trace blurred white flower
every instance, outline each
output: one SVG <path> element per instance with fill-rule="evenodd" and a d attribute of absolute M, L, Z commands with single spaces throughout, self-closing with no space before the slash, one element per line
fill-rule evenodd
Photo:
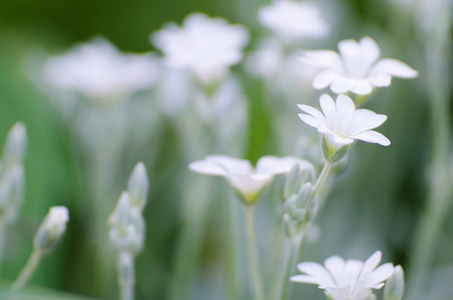
<path fill-rule="evenodd" d="M 34 246 L 35 250 L 41 251 L 43 253 L 49 252 L 54 248 L 61 238 L 66 229 L 66 225 L 69 220 L 69 213 L 68 209 L 64 206 L 55 206 L 50 208 L 48 213 L 39 227 L 37 232 L 34 237 Z"/>
<path fill-rule="evenodd" d="M 330 32 L 330 25 L 321 17 L 320 8 L 314 3 L 301 2 L 286 0 L 276 0 L 271 5 L 261 8 L 258 13 L 258 19 L 261 24 L 269 29 L 284 42 L 294 42 L 301 39 L 308 38 L 323 38 Z"/>
<path fill-rule="evenodd" d="M 230 66 L 238 63 L 243 58 L 242 50 L 248 40 L 248 33 L 244 27 L 240 25 L 231 25 L 225 19 L 219 18 L 212 18 L 200 13 L 192 13 L 184 19 L 182 27 L 178 27 L 176 24 L 172 23 L 166 25 L 159 31 L 152 34 L 151 39 L 155 46 L 161 50 L 165 56 L 165 60 L 170 67 L 183 69 L 187 69 L 195 75 L 198 80 L 205 84 L 215 82 L 224 76 Z"/>
<path fill-rule="evenodd" d="M 384 284 L 383 282 L 393 274 L 394 268 L 390 262 L 377 267 L 381 261 L 382 253 L 377 250 L 364 264 L 362 261 L 350 259 L 346 261 L 342 258 L 338 256 L 333 256 L 325 260 L 324 266 L 314 262 L 308 262 L 302 263 L 297 266 L 300 271 L 307 275 L 298 275 L 291 277 L 291 281 L 313 284 L 318 284 L 320 289 L 324 289 L 327 296 L 333 300 L 362 300 L 375 299 L 372 293 L 371 289 L 380 289 Z"/>
<path fill-rule="evenodd" d="M 246 204 L 252 204 L 256 201 L 276 174 L 289 173 L 294 165 L 298 163 L 301 169 L 308 168 L 311 164 L 307 161 L 292 157 L 285 157 L 281 158 L 272 156 L 266 156 L 262 157 L 258 160 L 255 170 L 249 161 L 220 155 L 211 155 L 202 160 L 196 161 L 189 165 L 190 170 L 200 173 L 225 177 L 231 184 L 241 200 Z"/>
<path fill-rule="evenodd" d="M 342 95 L 337 95 L 336 103 L 329 95 L 325 94 L 320 97 L 320 103 L 323 113 L 313 107 L 306 105 L 297 105 L 300 109 L 308 114 L 299 114 L 300 119 L 308 125 L 317 128 L 319 132 L 326 136 L 327 142 L 335 149 L 351 144 L 356 140 L 361 140 L 370 143 L 377 143 L 384 146 L 390 145 L 390 141 L 382 134 L 372 130 L 369 130 L 379 126 L 387 119 L 386 115 L 377 114 L 371 110 L 363 109 L 355 109 L 354 103 L 348 96 Z"/>
<path fill-rule="evenodd" d="M 356 94 L 362 95 L 371 94 L 373 87 L 381 87 L 390 85 L 392 76 L 403 78 L 413 78 L 418 76 L 418 72 L 399 60 L 386 58 L 377 61 L 380 56 L 380 51 L 379 47 L 375 41 L 369 37 L 364 37 L 358 42 L 352 39 L 340 41 L 338 45 L 339 54 L 333 51 L 327 50 L 307 51 L 302 54 L 302 61 L 307 64 L 319 67 L 323 69 L 313 80 L 313 87 L 316 89 L 323 89 L 330 85 L 330 88 L 333 92 L 338 94 L 350 91 Z"/>
<path fill-rule="evenodd" d="M 158 69 L 157 58 L 150 53 L 144 54 L 123 54 L 110 43 L 103 39 L 98 38 L 86 43 L 77 45 L 64 54 L 52 57 L 48 59 L 44 67 L 44 77 L 48 83 L 62 89 L 78 92 L 90 98 L 101 98 L 118 96 L 131 93 L 152 87 L 158 77 Z"/>

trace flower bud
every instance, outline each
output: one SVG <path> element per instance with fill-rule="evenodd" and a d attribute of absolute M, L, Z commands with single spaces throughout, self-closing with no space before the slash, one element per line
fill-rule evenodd
<path fill-rule="evenodd" d="M 300 221 L 303 217 L 305 213 L 305 209 L 301 208 L 303 207 L 298 206 L 297 202 L 298 195 L 293 195 L 285 201 L 285 209 L 288 215 L 292 221 Z"/>
<path fill-rule="evenodd" d="M 128 192 L 130 196 L 131 204 L 137 207 L 142 210 L 146 203 L 146 199 L 148 191 L 148 178 L 144 164 L 140 161 L 135 167 L 129 179 L 128 184 Z"/>
<path fill-rule="evenodd" d="M 299 191 L 302 181 L 301 172 L 299 164 L 295 164 L 291 170 L 289 174 L 285 183 L 284 195 L 285 199 L 287 199 L 291 196 L 295 194 Z"/>
<path fill-rule="evenodd" d="M 14 165 L 18 163 L 22 163 L 25 151 L 26 145 L 26 128 L 24 124 L 18 121 L 10 130 L 7 136 L 3 151 L 3 161 L 7 168 Z"/>
<path fill-rule="evenodd" d="M 330 143 L 325 135 L 322 135 L 321 144 L 322 151 L 324 159 L 328 162 L 331 163 L 335 163 L 337 162 L 345 156 L 349 149 L 350 149 L 351 145 L 347 145 L 343 146 L 332 145 L 332 143 Z"/>
<path fill-rule="evenodd" d="M 404 273 L 402 267 L 399 265 L 394 268 L 394 271 L 391 277 L 387 280 L 384 291 L 384 300 L 401 300 L 403 296 L 404 292 Z"/>
<path fill-rule="evenodd" d="M 139 208 L 131 205 L 131 201 L 128 192 L 123 192 L 113 213 L 108 221 L 111 227 L 110 232 L 110 240 L 113 247 L 121 252 L 128 252 L 135 255 L 142 250 L 145 232 L 145 225 L 143 217 Z"/>
<path fill-rule="evenodd" d="M 284 214 L 283 218 L 282 223 L 283 230 L 285 234 L 288 238 L 292 238 L 295 234 L 293 226 L 293 221 L 292 223 L 291 219 L 288 214 Z"/>
<path fill-rule="evenodd" d="M 297 194 L 297 206 L 301 208 L 306 208 L 306 207 L 310 201 L 312 192 L 312 184 L 309 182 L 304 184 Z"/>
<path fill-rule="evenodd" d="M 33 243 L 35 250 L 44 253 L 48 253 L 57 245 L 66 229 L 66 224 L 69 220 L 69 213 L 67 208 L 63 206 L 55 206 L 50 208 L 48 213 L 43 221 L 34 237 L 34 243 Z"/>

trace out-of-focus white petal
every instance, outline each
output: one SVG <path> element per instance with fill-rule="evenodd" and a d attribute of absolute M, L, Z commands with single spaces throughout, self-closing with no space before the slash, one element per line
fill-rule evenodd
<path fill-rule="evenodd" d="M 367 281 L 367 286 L 373 287 L 382 282 L 388 279 L 393 274 L 393 270 L 394 270 L 393 264 L 389 263 L 387 263 L 380 266 L 373 271 L 372 272 L 369 277 Z"/>
<path fill-rule="evenodd" d="M 311 262 L 306 262 L 304 263 L 298 264 L 297 268 L 302 272 L 316 279 L 321 286 L 330 286 L 334 285 L 334 281 L 329 273 L 324 267 L 317 263 Z"/>
<path fill-rule="evenodd" d="M 345 271 L 345 263 L 344 259 L 338 256 L 332 256 L 325 260 L 324 264 L 327 270 L 329 271 L 333 278 L 336 285 L 339 286 L 343 286 L 347 284 L 347 277 Z"/>
<path fill-rule="evenodd" d="M 326 288 L 326 293 L 331 299 L 336 300 L 349 300 L 350 289 L 352 289 L 348 286 L 344 287 L 330 287 Z"/>
<path fill-rule="evenodd" d="M 337 73 L 331 70 L 325 70 L 317 74 L 313 80 L 313 88 L 318 89 L 322 89 L 328 86 L 332 83 L 332 81 L 338 77 Z"/>
<path fill-rule="evenodd" d="M 351 88 L 351 92 L 352 92 L 359 95 L 366 95 L 371 93 L 372 91 L 372 86 L 369 80 L 365 79 L 361 79 L 363 80 L 358 80 L 356 81 L 354 86 Z"/>
<path fill-rule="evenodd" d="M 378 87 L 390 86 L 391 82 L 391 76 L 388 74 L 381 74 L 375 76 L 369 77 L 369 80 L 372 85 Z"/>
<path fill-rule="evenodd" d="M 342 77 L 338 76 L 340 77 L 335 78 L 330 86 L 330 88 L 334 93 L 339 94 L 344 93 L 349 91 L 353 88 L 357 81 L 358 80 L 346 77 Z"/>
<path fill-rule="evenodd" d="M 210 155 L 205 158 L 206 161 L 217 164 L 223 167 L 226 171 L 230 173 L 245 174 L 249 174 L 252 172 L 253 168 L 249 161 L 247 160 L 240 159 L 234 158 L 228 156 L 220 155 Z"/>
<path fill-rule="evenodd" d="M 395 59 L 391 59 L 387 58 L 388 59 L 382 59 L 377 62 L 372 68 L 369 73 L 370 76 L 377 76 L 383 74 L 388 74 L 392 76 L 404 78 L 414 78 L 418 76 L 418 72 L 406 64 L 400 61 Z"/>
<path fill-rule="evenodd" d="M 318 50 L 314 51 L 306 51 L 302 53 L 301 60 L 304 63 L 313 66 L 332 70 L 336 72 L 344 73 L 344 69 L 343 64 L 340 57 L 338 53 L 330 50 Z"/>
<path fill-rule="evenodd" d="M 367 61 L 371 63 L 375 62 L 380 56 L 380 49 L 376 42 L 371 38 L 367 36 L 361 39 L 359 43 L 361 50 L 362 54 L 366 54 L 367 58 Z"/>
<path fill-rule="evenodd" d="M 372 130 L 368 130 L 360 133 L 354 136 L 355 139 L 361 140 L 370 143 L 375 143 L 379 144 L 383 146 L 388 146 L 391 144 L 390 140 L 380 133 Z"/>
<path fill-rule="evenodd" d="M 216 163 L 211 161 L 203 160 L 198 160 L 200 161 L 196 161 L 189 164 L 189 169 L 196 172 L 204 174 L 212 175 L 227 176 L 227 172 L 223 167 Z"/>
<path fill-rule="evenodd" d="M 325 282 L 321 280 L 319 280 L 319 278 L 306 275 L 295 275 L 290 278 L 291 281 L 305 283 L 312 284 L 323 285 Z"/>
<path fill-rule="evenodd" d="M 265 173 L 274 174 L 289 173 L 296 163 L 303 169 L 309 165 L 309 162 L 295 157 L 281 157 L 283 158 L 272 156 L 262 156 L 258 161 L 256 167 L 256 173 Z"/>

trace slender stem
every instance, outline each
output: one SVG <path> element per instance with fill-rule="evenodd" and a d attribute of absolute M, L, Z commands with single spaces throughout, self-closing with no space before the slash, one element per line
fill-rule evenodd
<path fill-rule="evenodd" d="M 6 242 L 6 232 L 4 224 L 0 224 L 0 275 L 1 273 L 1 268 L 3 260 L 5 248 Z"/>
<path fill-rule="evenodd" d="M 28 281 L 36 269 L 39 264 L 42 254 L 39 250 L 34 250 L 31 255 L 29 259 L 17 278 L 11 287 L 11 290 L 16 291 L 20 290 Z"/>
<path fill-rule="evenodd" d="M 287 259 L 285 269 L 282 280 L 281 289 L 278 299 L 284 300 L 285 299 L 289 299 L 291 295 L 291 287 L 289 279 L 294 272 L 297 261 L 299 254 L 300 248 L 303 242 L 303 236 L 299 236 L 301 237 L 291 239 L 291 246 L 290 251 L 287 256 Z"/>
<path fill-rule="evenodd" d="M 259 270 L 257 252 L 255 242 L 253 220 L 254 206 L 246 206 L 246 219 L 247 241 L 248 254 L 249 268 L 249 274 L 251 277 L 251 281 L 253 288 L 254 300 L 264 300 L 261 280 Z"/>
<path fill-rule="evenodd" d="M 326 180 L 331 170 L 333 164 L 326 162 L 320 174 L 312 191 L 311 199 L 309 204 L 311 204 L 311 202 L 317 194 L 321 191 L 324 186 Z"/>
<path fill-rule="evenodd" d="M 134 298 L 135 275 L 133 255 L 128 252 L 118 253 L 117 265 L 118 275 L 118 281 L 120 289 L 120 300 L 133 300 Z"/>

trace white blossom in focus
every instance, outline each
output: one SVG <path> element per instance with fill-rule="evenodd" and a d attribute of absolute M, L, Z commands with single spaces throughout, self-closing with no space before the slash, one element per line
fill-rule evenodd
<path fill-rule="evenodd" d="M 365 109 L 356 109 L 352 100 L 347 96 L 341 94 L 337 96 L 336 103 L 329 95 L 325 94 L 320 97 L 320 104 L 322 112 L 308 105 L 298 105 L 299 108 L 307 114 L 299 114 L 300 119 L 308 125 L 318 129 L 319 132 L 326 136 L 327 142 L 332 148 L 337 149 L 343 146 L 351 144 L 356 140 L 361 140 L 370 143 L 376 143 L 385 146 L 390 145 L 390 141 L 383 135 L 371 129 L 378 127 L 387 119 L 386 115 L 377 114 L 371 110 Z"/>
<path fill-rule="evenodd" d="M 330 89 L 337 94 L 345 93 L 350 91 L 355 94 L 362 95 L 371 94 L 373 87 L 380 87 L 389 86 L 391 83 L 392 76 L 403 78 L 414 78 L 418 76 L 418 72 L 399 60 L 387 58 L 378 60 L 380 56 L 380 49 L 376 42 L 369 37 L 364 37 L 358 42 L 351 39 L 341 41 L 338 45 L 339 53 L 328 50 L 304 51 L 302 57 L 302 61 L 307 64 L 319 67 L 323 70 L 313 79 L 313 87 L 316 89 L 323 89 L 330 85 Z"/>
<path fill-rule="evenodd" d="M 306 38 L 313 38 L 317 39 L 325 37 L 330 32 L 330 26 L 321 16 L 320 9 L 315 3 L 291 1 L 289 0 L 276 0 L 271 4 L 260 9 L 258 13 L 258 19 L 261 24 L 269 29 L 284 42 L 294 42 Z"/>
<path fill-rule="evenodd" d="M 107 98 L 131 93 L 152 87 L 157 80 L 158 76 L 158 67 L 157 58 L 150 53 L 144 54 L 123 54 L 119 50 L 106 40 L 98 38 L 86 43 L 77 45 L 70 49 L 67 53 L 49 58 L 44 67 L 44 77 L 49 84 L 61 89 L 77 92 L 90 98 Z"/>
<path fill-rule="evenodd" d="M 253 204 L 259 197 L 266 187 L 271 181 L 276 174 L 289 173 L 294 165 L 298 163 L 301 169 L 308 168 L 311 164 L 307 161 L 292 157 L 285 157 L 281 158 L 272 156 L 266 156 L 259 158 L 255 169 L 249 161 L 221 155 L 211 155 L 202 160 L 196 161 L 189 165 L 190 170 L 204 174 L 222 176 L 228 180 L 240 197 L 242 201 L 247 204 Z"/>
<path fill-rule="evenodd" d="M 193 13 L 185 18 L 181 28 L 173 23 L 165 25 L 164 28 L 151 35 L 151 42 L 165 54 L 165 60 L 169 67 L 182 69 L 186 69 L 193 73 L 198 80 L 205 84 L 215 82 L 222 78 L 231 66 L 238 63 L 242 58 L 242 51 L 248 40 L 248 33 L 244 27 L 240 25 L 232 25 L 222 18 L 212 18 L 200 13 Z"/>
<path fill-rule="evenodd" d="M 382 254 L 380 251 L 376 251 L 370 258 L 363 263 L 362 261 L 350 259 L 346 261 L 342 258 L 338 256 L 333 256 L 325 260 L 324 266 L 314 262 L 305 262 L 298 265 L 298 270 L 306 274 L 300 275 L 292 276 L 290 281 L 320 285 L 319 289 L 324 289 L 327 296 L 332 300 L 363 300 L 376 299 L 372 293 L 372 289 L 379 289 L 384 286 L 384 282 L 393 274 L 394 268 L 391 263 L 384 264 L 378 267 L 381 260 Z"/>

